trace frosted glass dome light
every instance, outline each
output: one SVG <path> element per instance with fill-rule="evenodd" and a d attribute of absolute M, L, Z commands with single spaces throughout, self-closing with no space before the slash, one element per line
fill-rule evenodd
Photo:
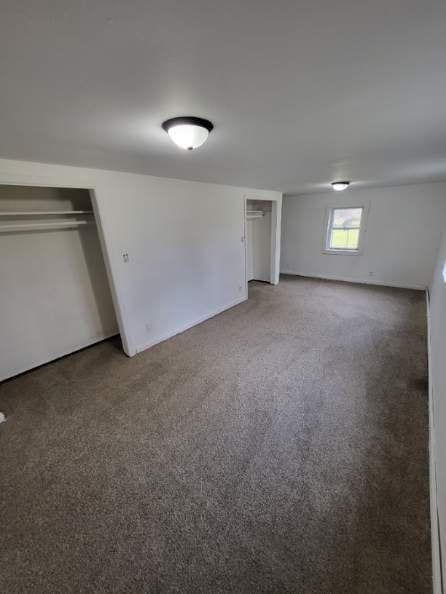
<path fill-rule="evenodd" d="M 337 181 L 331 183 L 332 188 L 336 191 L 342 191 L 346 189 L 350 184 L 350 182 L 348 181 Z"/>
<path fill-rule="evenodd" d="M 213 128 L 213 124 L 208 120 L 191 116 L 185 116 L 169 119 L 163 123 L 162 127 L 167 133 L 171 139 L 176 145 L 185 150 L 192 150 L 197 148 L 204 144 Z"/>

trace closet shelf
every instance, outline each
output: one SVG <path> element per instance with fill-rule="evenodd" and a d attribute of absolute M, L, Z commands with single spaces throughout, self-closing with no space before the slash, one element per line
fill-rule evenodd
<path fill-rule="evenodd" d="M 265 214 L 264 211 L 259 210 L 255 211 L 254 210 L 252 211 L 247 211 L 247 218 L 250 219 L 262 218 L 264 215 Z"/>
<path fill-rule="evenodd" d="M 64 216 L 71 215 L 93 215 L 93 210 L 74 210 L 64 211 L 60 210 L 54 211 L 45 211 L 0 211 L 0 217 L 5 216 L 9 217 L 30 216 L 49 216 L 60 215 Z"/>
<path fill-rule="evenodd" d="M 82 220 L 77 221 L 65 221 L 42 223 L 26 223 L 14 224 L 0 225 L 0 233 L 9 233 L 17 231 L 36 231 L 58 229 L 75 228 L 79 226 L 91 225 L 95 221 Z"/>

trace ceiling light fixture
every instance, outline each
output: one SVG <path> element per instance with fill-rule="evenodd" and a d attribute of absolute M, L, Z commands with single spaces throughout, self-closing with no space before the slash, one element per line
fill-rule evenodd
<path fill-rule="evenodd" d="M 336 191 L 341 191 L 346 189 L 350 184 L 350 182 L 348 181 L 337 181 L 331 183 L 332 188 Z"/>
<path fill-rule="evenodd" d="M 191 116 L 183 116 L 170 119 L 163 122 L 162 127 L 167 133 L 173 142 L 182 149 L 188 150 L 192 150 L 201 146 L 207 139 L 214 126 L 210 121 L 205 119 Z"/>

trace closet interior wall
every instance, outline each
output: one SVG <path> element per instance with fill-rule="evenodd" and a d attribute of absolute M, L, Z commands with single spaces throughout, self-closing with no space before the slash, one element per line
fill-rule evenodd
<path fill-rule="evenodd" d="M 1 281 L 0 304 L 0 381 L 116 334 L 118 330 L 89 191 L 82 189 L 0 185 L 0 277 Z"/>
<path fill-rule="evenodd" d="M 272 240 L 272 202 L 263 200 L 247 200 L 246 223 L 247 249 L 247 280 L 258 280 L 267 282 L 271 282 Z"/>

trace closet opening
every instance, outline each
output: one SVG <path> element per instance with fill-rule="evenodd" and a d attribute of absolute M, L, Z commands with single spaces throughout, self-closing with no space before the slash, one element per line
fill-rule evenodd
<path fill-rule="evenodd" d="M 246 211 L 245 231 L 246 241 L 246 277 L 247 283 L 254 280 L 266 282 L 272 284 L 277 284 L 278 280 L 278 274 L 276 268 L 276 238 L 277 216 L 277 204 L 273 201 L 254 198 L 252 199 L 246 199 Z"/>
<path fill-rule="evenodd" d="M 0 185 L 0 275 L 2 289 L 0 293 L 0 381 L 120 333 L 119 332 L 91 196 L 89 189 L 9 185 Z"/>

